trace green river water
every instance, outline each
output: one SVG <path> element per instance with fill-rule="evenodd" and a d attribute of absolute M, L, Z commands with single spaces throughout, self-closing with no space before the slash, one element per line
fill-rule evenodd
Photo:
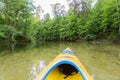
<path fill-rule="evenodd" d="M 7 44 L 0 44 L 0 80 L 29 80 L 30 75 L 30 71 L 32 67 L 34 64 L 37 64 L 41 61 L 39 60 L 44 60 L 46 63 L 47 64 L 56 57 L 57 53 L 58 54 L 66 48 L 69 47 L 75 52 L 75 54 L 79 59 L 88 72 L 91 76 L 94 76 L 94 80 L 120 80 L 120 44 L 104 43 L 83 43 L 78 42 L 72 43 L 58 42 L 60 43 L 53 43 L 35 44 L 25 44 L 11 45 L 11 46 Z"/>

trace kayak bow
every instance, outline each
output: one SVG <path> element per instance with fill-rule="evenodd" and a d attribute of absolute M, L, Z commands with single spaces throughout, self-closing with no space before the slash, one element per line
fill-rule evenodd
<path fill-rule="evenodd" d="M 71 51 L 70 48 L 68 48 L 65 50 L 60 54 L 46 67 L 39 75 L 36 79 L 37 80 L 92 80 L 90 76 L 84 67 L 80 62 L 76 56 L 75 57 L 74 52 Z"/>

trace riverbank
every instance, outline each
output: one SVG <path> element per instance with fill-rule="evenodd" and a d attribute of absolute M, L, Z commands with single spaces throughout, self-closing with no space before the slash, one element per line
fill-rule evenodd
<path fill-rule="evenodd" d="M 2 43 L 5 44 L 10 44 L 15 43 L 19 44 L 20 42 L 20 44 L 29 43 L 39 43 L 52 42 L 82 42 L 95 43 L 120 43 L 120 38 L 117 39 L 112 41 L 107 39 L 99 39 L 87 40 L 77 39 L 72 41 L 62 40 L 57 39 L 59 40 L 47 40 L 49 41 L 44 40 L 46 41 L 42 40 L 33 41 L 27 40 L 16 40 L 15 42 L 11 42 L 7 40 L 0 40 L 1 45 Z"/>

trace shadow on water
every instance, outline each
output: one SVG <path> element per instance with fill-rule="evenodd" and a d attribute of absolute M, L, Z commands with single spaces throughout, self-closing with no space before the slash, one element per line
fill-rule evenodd
<path fill-rule="evenodd" d="M 5 55 L 12 54 L 22 49 L 26 48 L 27 45 L 25 44 L 18 44 L 12 43 L 14 44 L 1 44 L 0 47 L 0 56 L 4 55 L 3 56 Z"/>
<path fill-rule="evenodd" d="M 6 54 L 8 53 L 12 54 L 18 52 L 22 50 L 27 50 L 36 48 L 45 47 L 49 47 L 50 43 L 44 42 L 42 42 L 38 44 L 36 43 L 33 44 L 29 43 L 19 43 L 21 44 L 17 43 L 18 44 L 13 43 L 9 44 L 5 43 L 6 44 L 0 43 L 0 56 L 4 55 L 8 55 Z"/>

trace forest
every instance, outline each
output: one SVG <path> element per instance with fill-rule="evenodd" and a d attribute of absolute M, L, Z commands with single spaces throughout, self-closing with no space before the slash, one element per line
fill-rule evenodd
<path fill-rule="evenodd" d="M 63 4 L 57 3 L 53 5 L 52 6 L 52 12 L 54 17 L 52 18 L 51 18 L 49 13 L 45 14 L 43 19 L 38 18 L 40 17 L 39 15 L 42 11 L 42 10 L 41 6 L 35 7 L 32 0 L 0 0 L 0 42 L 26 42 L 32 42 L 30 43 L 45 41 L 75 41 L 80 40 L 84 41 L 88 41 L 105 40 L 103 39 L 110 41 L 119 41 L 120 39 L 120 0 L 67 0 L 69 6 L 69 10 L 67 11 L 66 12 Z M 95 5 L 92 5 L 93 2 L 96 2 Z M 37 16 L 34 14 L 38 14 L 38 15 L 37 19 L 35 16 Z"/>

